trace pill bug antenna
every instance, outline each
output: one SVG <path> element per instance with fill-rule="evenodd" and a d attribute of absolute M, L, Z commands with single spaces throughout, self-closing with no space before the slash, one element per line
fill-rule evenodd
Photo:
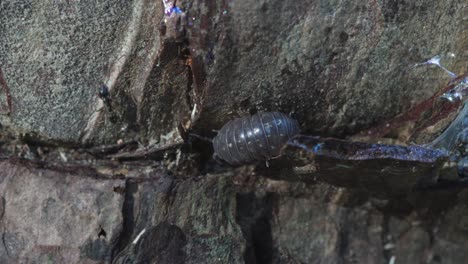
<path fill-rule="evenodd" d="M 202 132 L 195 132 L 191 130 L 186 133 L 186 143 L 185 145 L 189 148 L 192 153 L 197 153 L 197 157 L 199 162 L 199 171 L 203 174 L 213 171 L 213 167 L 216 167 L 224 164 L 223 160 L 214 153 L 213 148 L 212 139 L 208 137 L 200 135 L 199 133 L 205 134 Z"/>
<path fill-rule="evenodd" d="M 205 137 L 192 132 L 190 132 L 188 133 L 189 137 L 200 139 L 199 140 L 211 143 L 214 141 L 211 138 Z"/>

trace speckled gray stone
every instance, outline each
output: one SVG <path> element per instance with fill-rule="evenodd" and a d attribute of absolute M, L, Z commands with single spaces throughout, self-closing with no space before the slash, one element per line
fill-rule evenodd
<path fill-rule="evenodd" d="M 87 259 L 99 261 L 110 260 L 112 247 L 120 233 L 123 219 L 121 212 L 124 196 L 114 191 L 114 187 L 123 184 L 123 180 L 115 180 L 91 177 L 78 171 L 74 173 L 47 169 L 42 169 L 32 166 L 27 167 L 25 163 L 16 163 L 5 161 L 0 163 L 1 170 L 0 177 L 0 193 L 4 210 L 0 223 L 0 227 L 2 239 L 0 245 L 0 258 L 2 263 L 33 263 L 45 258 L 54 263 L 77 263 L 81 260 Z M 101 229 L 105 232 L 105 236 L 99 235 Z"/>
<path fill-rule="evenodd" d="M 408 108 L 411 104 L 429 96 L 448 80 L 442 71 L 432 68 L 411 69 L 412 65 L 437 54 L 455 54 L 455 58 L 443 60 L 445 65 L 457 74 L 466 70 L 466 3 L 461 0 L 439 2 L 415 1 L 410 2 L 396 1 L 337 2 L 297 1 L 293 4 L 278 0 L 262 1 L 183 1 L 178 3 L 184 13 L 178 17 L 166 18 L 166 30 L 161 30 L 164 19 L 162 1 L 135 0 L 111 2 L 57 2 L 3 1 L 0 6 L 0 63 L 11 91 L 14 109 L 11 117 L 2 116 L 1 121 L 19 132 L 29 133 L 51 141 L 100 143 L 138 137 L 145 142 L 158 142 L 179 125 L 188 122 L 195 103 L 202 114 L 197 124 L 204 129 L 217 129 L 232 117 L 255 111 L 280 111 L 293 114 L 300 121 L 305 132 L 332 135 L 346 135 L 387 119 Z M 109 84 L 115 112 L 109 114 L 95 94 L 102 82 Z M 202 99 L 198 98 L 203 90 L 207 90 Z M 189 52 L 190 61 L 185 57 L 184 52 Z"/>

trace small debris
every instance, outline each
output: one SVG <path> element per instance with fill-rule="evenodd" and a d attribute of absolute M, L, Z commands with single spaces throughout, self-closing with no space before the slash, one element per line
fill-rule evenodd
<path fill-rule="evenodd" d="M 98 238 L 101 238 L 101 236 L 104 238 L 106 238 L 106 234 L 107 235 L 104 229 L 100 226 L 99 225 L 100 230 L 98 234 Z"/>
<path fill-rule="evenodd" d="M 133 242 L 131 243 L 134 245 L 136 245 L 141 237 L 146 231 L 146 229 L 143 229 L 137 236 Z"/>
<path fill-rule="evenodd" d="M 63 151 L 60 151 L 59 153 L 61 158 L 63 162 L 67 162 L 68 160 L 68 159 Z"/>
<path fill-rule="evenodd" d="M 165 15 L 169 17 L 173 14 L 183 14 L 183 12 L 176 4 L 177 1 L 171 2 L 173 1 L 167 0 L 163 0 L 163 2 L 165 9 Z"/>
<path fill-rule="evenodd" d="M 415 64 L 413 67 L 417 67 L 427 65 L 435 65 L 443 70 L 453 79 L 457 77 L 458 76 L 454 73 L 450 71 L 440 64 L 441 56 L 439 55 L 437 55 L 424 62 Z"/>
<path fill-rule="evenodd" d="M 384 250 L 390 250 L 395 248 L 395 244 L 392 243 L 388 243 L 384 245 Z"/>
<path fill-rule="evenodd" d="M 460 101 L 465 97 L 468 95 L 468 77 L 465 77 L 453 88 L 448 91 L 442 95 L 440 97 L 449 101 L 453 103 L 456 102 Z"/>
<path fill-rule="evenodd" d="M 99 88 L 97 96 L 98 94 L 98 96 L 108 108 L 110 113 L 111 111 L 112 113 L 112 107 L 110 95 L 108 86 L 104 84 Z"/>

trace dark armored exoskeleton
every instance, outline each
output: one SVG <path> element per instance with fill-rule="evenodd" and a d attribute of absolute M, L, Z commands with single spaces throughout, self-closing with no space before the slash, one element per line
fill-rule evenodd
<path fill-rule="evenodd" d="M 279 156 L 282 147 L 287 143 L 289 139 L 300 133 L 300 128 L 298 122 L 287 115 L 277 112 L 263 112 L 251 116 L 247 116 L 235 119 L 224 125 L 213 140 L 213 144 L 215 156 L 223 160 L 232 165 L 238 165 L 258 161 L 264 161 Z"/>

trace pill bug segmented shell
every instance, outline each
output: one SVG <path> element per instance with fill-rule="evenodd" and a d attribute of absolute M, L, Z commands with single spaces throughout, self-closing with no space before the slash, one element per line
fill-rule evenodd
<path fill-rule="evenodd" d="M 249 116 L 243 117 L 232 120 L 223 126 L 213 140 L 213 144 L 215 155 L 232 165 L 238 165 L 258 161 L 268 160 L 279 155 L 282 147 L 290 138 L 296 135 L 301 131 L 297 121 L 284 114 L 277 112 L 264 112 Z"/>

